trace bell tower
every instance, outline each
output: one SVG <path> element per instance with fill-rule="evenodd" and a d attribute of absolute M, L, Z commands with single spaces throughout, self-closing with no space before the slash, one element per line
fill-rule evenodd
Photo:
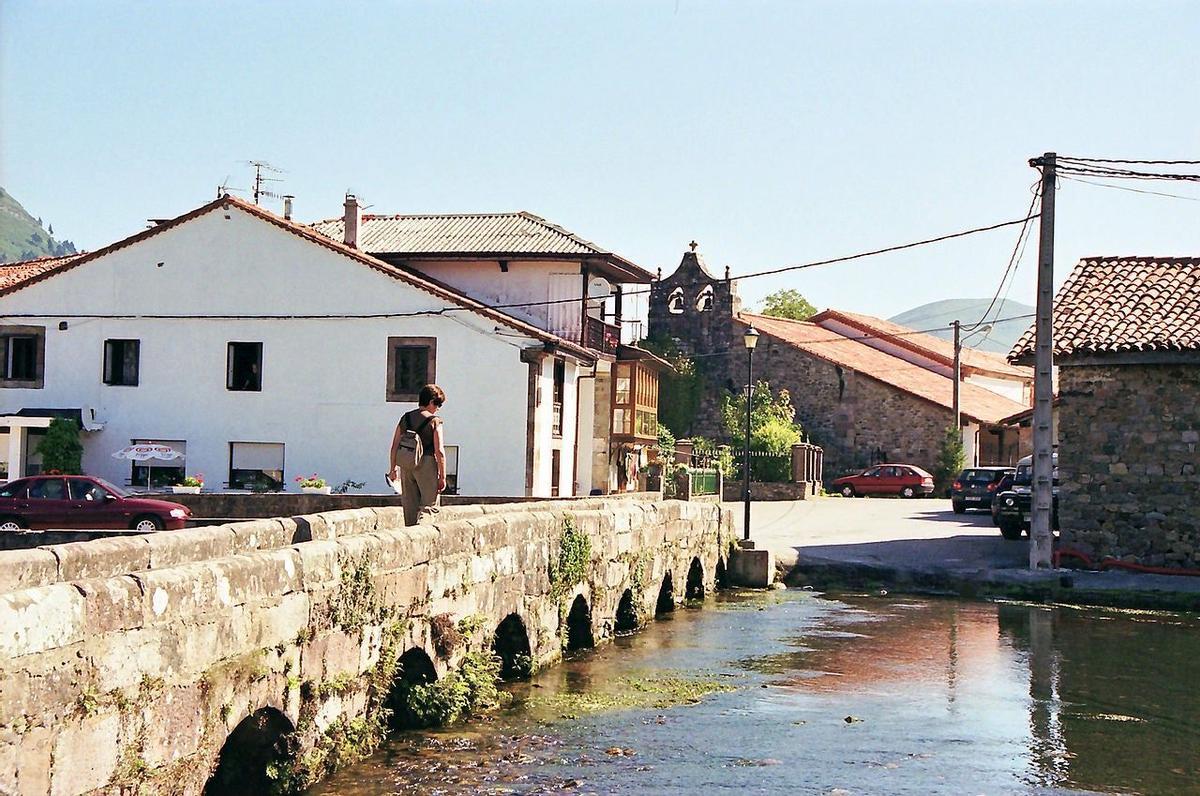
<path fill-rule="evenodd" d="M 692 240 L 677 269 L 670 276 L 652 282 L 648 312 L 649 336 L 672 338 L 682 351 L 690 355 L 712 354 L 729 350 L 732 339 L 732 320 L 741 308 L 741 302 L 727 267 L 724 280 L 713 276 L 697 251 L 698 244 Z"/>

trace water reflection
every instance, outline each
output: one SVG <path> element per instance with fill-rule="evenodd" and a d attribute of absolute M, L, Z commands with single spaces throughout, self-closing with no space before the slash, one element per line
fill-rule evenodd
<path fill-rule="evenodd" d="M 313 791 L 344 794 L 505 792 L 672 793 L 946 793 L 1200 793 L 1198 673 L 1200 641 L 1194 619 L 1004 604 L 860 597 L 826 598 L 795 591 L 709 599 L 703 611 L 681 610 L 641 632 L 597 649 L 581 651 L 528 683 L 513 685 L 514 709 L 474 724 L 437 733 L 397 735 L 379 754 Z M 698 704 L 668 707 L 644 702 L 630 709 L 623 699 L 655 678 L 706 678 L 736 686 L 736 691 L 709 695 Z"/>

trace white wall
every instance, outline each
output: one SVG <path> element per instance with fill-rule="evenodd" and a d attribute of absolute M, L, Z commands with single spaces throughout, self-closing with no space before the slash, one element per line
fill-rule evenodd
<path fill-rule="evenodd" d="M 45 388 L 38 390 L 0 390 L 0 415 L 28 407 L 95 407 L 105 430 L 84 435 L 86 470 L 124 484 L 131 466 L 109 455 L 135 438 L 187 440 L 187 472 L 202 472 L 217 489 L 228 479 L 230 441 L 285 443 L 285 479 L 317 471 L 334 485 L 348 478 L 366 482 L 365 492 L 383 491 L 389 444 L 396 419 L 413 405 L 386 401 L 388 336 L 432 336 L 437 338 L 436 380 L 446 391 L 446 442 L 460 445 L 459 485 L 464 494 L 524 494 L 527 370 L 519 349 L 537 344 L 509 329 L 495 335 L 496 323 L 465 312 L 404 318 L 315 320 L 67 319 L 68 330 L 58 330 L 59 316 L 97 314 L 210 314 L 235 315 L 404 313 L 444 307 L 445 301 L 233 208 L 228 213 L 214 212 L 0 299 L 0 312 L 51 314 L 47 319 L 1 321 L 46 325 Z M 233 392 L 226 389 L 226 354 L 229 341 L 263 342 L 262 392 Z M 111 338 L 141 340 L 139 386 L 122 387 L 102 385 L 103 342 Z"/>
<path fill-rule="evenodd" d="M 965 378 L 964 382 L 973 384 L 1003 396 L 1023 405 L 1030 406 L 1030 387 L 1023 381 L 990 377 L 974 374 Z"/>
<path fill-rule="evenodd" d="M 546 356 L 541 359 L 537 379 L 539 399 L 535 410 L 534 445 L 539 452 L 535 457 L 532 492 L 534 496 L 552 496 L 553 449 L 560 451 L 560 494 L 569 495 L 573 493 L 576 435 L 576 397 L 579 367 L 570 361 L 565 363 L 562 426 L 562 436 L 557 437 L 553 435 L 554 356 Z"/>

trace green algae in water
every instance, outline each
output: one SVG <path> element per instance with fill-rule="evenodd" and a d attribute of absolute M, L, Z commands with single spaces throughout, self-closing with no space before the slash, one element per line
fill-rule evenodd
<path fill-rule="evenodd" d="M 537 694 L 526 699 L 522 705 L 527 709 L 538 713 L 555 715 L 560 718 L 573 719 L 589 714 L 642 709 L 664 709 L 698 703 L 709 694 L 737 691 L 737 685 L 715 679 L 668 675 L 639 678 L 628 677 L 616 679 L 608 689 L 583 692 L 563 691 Z"/>

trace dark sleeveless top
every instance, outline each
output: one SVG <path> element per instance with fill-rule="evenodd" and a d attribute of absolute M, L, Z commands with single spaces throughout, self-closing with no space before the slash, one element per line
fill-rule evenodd
<path fill-rule="evenodd" d="M 424 456 L 428 457 L 434 455 L 434 434 L 435 424 L 440 423 L 440 419 L 436 415 L 427 417 L 420 409 L 413 409 L 402 416 L 401 422 L 404 430 L 415 430 L 422 441 Z"/>

